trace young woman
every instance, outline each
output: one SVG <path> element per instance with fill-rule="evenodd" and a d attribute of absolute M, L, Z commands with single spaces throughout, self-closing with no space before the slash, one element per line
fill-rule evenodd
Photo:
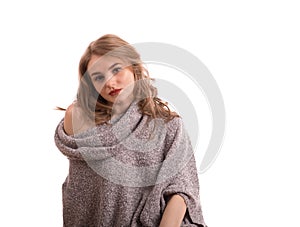
<path fill-rule="evenodd" d="M 59 123 L 55 132 L 55 141 L 58 148 L 69 160 L 69 173 L 63 185 L 63 218 L 65 227 L 133 226 L 169 226 L 206 226 L 203 219 L 199 196 L 199 182 L 191 144 L 180 117 L 169 109 L 167 104 L 157 97 L 157 92 L 136 50 L 129 43 L 114 35 L 104 35 L 90 44 L 81 59 L 79 66 L 79 86 L 76 100 L 66 109 L 65 116 Z"/>

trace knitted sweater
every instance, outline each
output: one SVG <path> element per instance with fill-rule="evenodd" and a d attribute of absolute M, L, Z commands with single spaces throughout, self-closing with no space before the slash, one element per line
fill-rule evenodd
<path fill-rule="evenodd" d="M 111 227 L 128 226 L 135 227 L 140 226 L 155 227 L 159 225 L 163 212 L 171 196 L 178 193 L 185 201 L 187 210 L 181 226 L 206 226 L 203 219 L 199 196 L 199 184 L 196 166 L 192 148 L 181 118 L 177 117 L 166 123 L 160 119 L 148 121 L 148 117 L 140 113 L 137 106 L 134 102 L 120 118 L 110 124 L 101 124 L 74 135 L 67 135 L 63 128 L 64 118 L 60 121 L 55 131 L 55 142 L 57 147 L 69 160 L 69 173 L 62 187 L 63 193 L 63 217 L 64 227 Z"/>

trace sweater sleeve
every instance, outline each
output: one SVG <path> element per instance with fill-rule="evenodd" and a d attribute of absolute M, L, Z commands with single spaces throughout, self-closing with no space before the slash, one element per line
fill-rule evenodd
<path fill-rule="evenodd" d="M 187 208 L 182 224 L 182 226 L 206 226 L 202 215 L 202 211 L 200 203 L 199 188 L 199 183 L 196 169 L 195 160 L 193 159 L 184 167 L 185 168 L 181 171 L 174 177 L 169 181 L 170 183 L 162 190 L 161 197 L 161 210 L 164 210 L 170 198 L 175 194 L 180 195 L 184 200 L 186 204 Z"/>
<path fill-rule="evenodd" d="M 145 213 L 157 212 L 154 210 L 159 210 L 159 214 L 152 216 L 157 218 L 152 224 L 158 225 L 167 204 L 172 195 L 177 194 L 183 198 L 187 206 L 187 210 L 181 226 L 193 226 L 206 227 L 203 217 L 200 203 L 199 186 L 199 182 L 195 158 L 190 140 L 187 133 L 184 128 L 181 118 L 176 118 L 166 125 L 168 133 L 166 137 L 165 146 L 165 158 L 161 166 L 161 168 L 157 178 L 157 183 L 154 187 L 145 206 Z M 143 213 L 141 217 L 143 220 Z"/>

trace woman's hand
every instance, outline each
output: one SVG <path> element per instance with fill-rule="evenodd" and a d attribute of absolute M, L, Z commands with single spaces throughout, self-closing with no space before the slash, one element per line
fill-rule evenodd
<path fill-rule="evenodd" d="M 159 227 L 180 227 L 181 224 L 185 214 L 186 210 L 187 207 L 183 198 L 179 195 L 175 194 L 176 195 L 173 195 L 167 204 L 167 205 L 164 211 Z"/>

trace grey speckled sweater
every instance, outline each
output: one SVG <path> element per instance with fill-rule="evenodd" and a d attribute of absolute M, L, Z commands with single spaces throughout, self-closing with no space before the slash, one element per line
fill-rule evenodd
<path fill-rule="evenodd" d="M 140 114 L 137 105 L 132 104 L 121 118 L 109 125 L 105 124 L 93 127 L 84 132 L 70 136 L 65 133 L 63 127 L 63 118 L 59 123 L 55 132 L 55 142 L 58 148 L 69 160 L 69 173 L 63 185 L 63 215 L 64 227 L 108 227 L 129 226 L 134 227 L 141 226 L 154 227 L 159 226 L 160 220 L 169 198 L 175 194 L 182 195 L 188 208 L 181 226 L 205 226 L 200 205 L 198 176 L 191 144 L 183 126 L 182 120 L 178 117 L 166 123 L 158 119 L 147 122 L 148 117 Z"/>

